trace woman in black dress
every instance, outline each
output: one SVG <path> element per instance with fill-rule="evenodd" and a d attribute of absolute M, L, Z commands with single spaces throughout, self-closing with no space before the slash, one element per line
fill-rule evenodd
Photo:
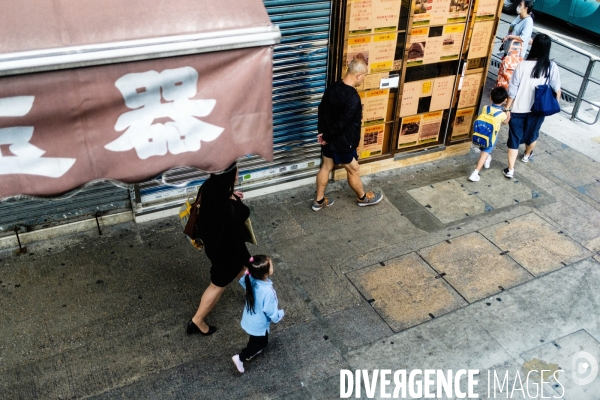
<path fill-rule="evenodd" d="M 234 186 L 238 177 L 236 164 L 234 163 L 226 171 L 216 174 L 211 174 L 208 180 L 201 186 L 201 204 L 198 219 L 200 236 L 204 243 L 206 253 L 212 264 L 210 272 L 211 282 L 203 294 L 197 312 L 187 325 L 187 334 L 199 333 L 205 336 L 210 335 L 216 331 L 216 327 L 210 326 L 204 321 L 206 317 L 218 302 L 227 285 L 235 279 L 238 280 L 245 272 L 250 255 L 246 247 L 245 241 L 247 234 L 245 223 L 250 214 L 250 209 L 240 201 L 243 197 L 242 192 L 234 192 Z"/>

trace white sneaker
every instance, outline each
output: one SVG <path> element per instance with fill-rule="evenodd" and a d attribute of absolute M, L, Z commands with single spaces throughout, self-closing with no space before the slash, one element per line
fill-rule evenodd
<path fill-rule="evenodd" d="M 475 169 L 468 179 L 473 182 L 478 182 L 480 179 L 479 172 L 476 170 Z"/>
<path fill-rule="evenodd" d="M 232 361 L 233 361 L 237 369 L 240 373 L 244 373 L 245 372 L 243 364 L 239 357 L 239 354 L 237 354 L 232 357 Z"/>
<path fill-rule="evenodd" d="M 512 179 L 514 176 L 514 169 L 505 168 L 503 171 L 504 176 L 510 179 Z"/>
<path fill-rule="evenodd" d="M 522 157 L 522 162 L 527 163 L 531 160 L 533 155 L 533 151 L 530 151 L 532 152 L 528 155 L 524 154 L 523 159 Z"/>
<path fill-rule="evenodd" d="M 492 159 L 491 154 L 488 154 L 488 156 L 484 164 L 484 168 L 489 170 L 490 166 Z"/>

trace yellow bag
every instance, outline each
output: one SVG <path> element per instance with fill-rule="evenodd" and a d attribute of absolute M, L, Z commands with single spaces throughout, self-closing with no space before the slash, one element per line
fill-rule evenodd
<path fill-rule="evenodd" d="M 253 230 L 252 225 L 250 218 L 248 218 L 245 222 L 245 226 L 247 230 L 246 237 L 246 242 L 252 244 L 257 245 L 257 241 Z"/>
<path fill-rule="evenodd" d="M 186 202 L 179 208 L 179 217 L 183 228 L 185 229 L 187 223 L 189 219 L 190 214 L 192 205 L 195 203 L 196 199 L 197 198 L 191 197 L 186 200 Z M 201 250 L 203 249 L 204 245 L 201 239 L 192 239 L 186 236 L 191 243 L 196 249 Z"/>

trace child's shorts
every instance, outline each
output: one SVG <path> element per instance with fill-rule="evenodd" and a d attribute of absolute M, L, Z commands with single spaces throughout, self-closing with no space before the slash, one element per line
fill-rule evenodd
<path fill-rule="evenodd" d="M 480 150 L 485 153 L 491 154 L 494 149 L 495 148 L 498 141 L 497 139 L 492 146 L 488 148 L 482 149 Z"/>

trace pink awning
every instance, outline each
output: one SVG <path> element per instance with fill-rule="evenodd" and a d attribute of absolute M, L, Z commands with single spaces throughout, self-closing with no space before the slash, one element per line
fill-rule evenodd
<path fill-rule="evenodd" d="M 241 155 L 256 154 L 272 160 L 272 47 L 267 45 L 278 40 L 278 29 L 272 26 L 260 0 L 221 0 L 217 2 L 181 0 L 80 1 L 74 0 L 36 1 L 35 6 L 0 0 L 5 12 L 0 18 L 0 29 L 3 39 L 0 48 L 0 98 L 0 197 L 22 194 L 45 196 L 59 194 L 97 179 L 113 179 L 130 183 L 147 180 L 173 167 L 192 166 L 207 171 L 220 171 Z M 19 71 L 34 71 L 29 74 L 18 74 Z"/>
<path fill-rule="evenodd" d="M 28 1 L 0 0 L 0 38 L 0 54 L 36 50 L 117 42 L 226 31 L 272 25 L 261 0 L 65 0 L 42 0 Z"/>

